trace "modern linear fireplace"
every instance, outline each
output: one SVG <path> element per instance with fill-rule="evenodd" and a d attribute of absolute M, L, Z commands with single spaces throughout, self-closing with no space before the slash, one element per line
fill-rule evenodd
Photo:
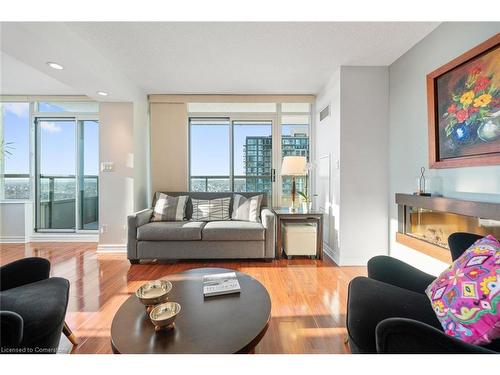
<path fill-rule="evenodd" d="M 396 202 L 398 206 L 398 232 L 395 237 L 397 241 L 416 250 L 446 262 L 451 261 L 447 240 L 450 234 L 456 232 L 468 232 L 483 235 L 491 234 L 500 239 L 500 204 L 492 203 L 468 201 L 441 197 L 432 197 L 404 194 L 396 194 Z"/>

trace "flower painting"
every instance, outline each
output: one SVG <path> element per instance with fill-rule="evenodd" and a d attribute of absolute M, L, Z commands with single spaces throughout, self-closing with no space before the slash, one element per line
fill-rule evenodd
<path fill-rule="evenodd" d="M 431 167 L 448 167 L 493 164 L 500 164 L 500 59 L 499 36 L 497 35 L 491 39 L 429 75 L 428 76 L 428 93 L 429 97 L 430 125 Z"/>

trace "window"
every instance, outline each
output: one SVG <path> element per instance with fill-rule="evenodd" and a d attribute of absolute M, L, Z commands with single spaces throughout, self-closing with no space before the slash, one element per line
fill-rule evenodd
<path fill-rule="evenodd" d="M 30 198 L 30 164 L 29 160 L 30 140 L 29 103 L 21 102 L 3 102 L 1 106 L 0 133 L 1 150 L 0 157 L 0 165 L 2 177 L 0 184 L 1 188 L 0 199 L 21 199 L 25 200 Z"/>
<path fill-rule="evenodd" d="M 210 119 L 190 118 L 190 190 L 215 192 L 219 191 L 256 192 L 264 192 L 271 193 L 272 142 L 268 142 L 272 136 L 272 120 L 252 121 L 248 120 Z"/>
<path fill-rule="evenodd" d="M 281 132 L 282 146 L 281 157 L 288 156 L 305 156 L 309 163 L 309 127 L 310 119 L 309 115 L 283 115 L 281 118 Z M 290 206 L 291 202 L 291 190 L 292 184 L 291 177 L 282 176 L 281 204 L 286 207 Z M 297 192 L 302 192 L 310 194 L 308 184 L 309 176 L 296 177 L 296 186 Z"/>
<path fill-rule="evenodd" d="M 231 191 L 230 176 L 230 124 L 228 119 L 190 119 L 190 191 L 207 191 L 211 192 L 224 191 Z"/>
<path fill-rule="evenodd" d="M 291 178 L 281 177 L 279 173 L 283 157 L 288 155 L 303 156 L 309 160 L 310 148 L 311 103 L 188 103 L 190 138 L 189 150 L 190 164 L 189 184 L 191 191 L 211 191 L 266 192 L 276 205 L 289 206 L 291 199 Z M 296 178 L 298 190 L 308 194 L 310 175 Z"/>

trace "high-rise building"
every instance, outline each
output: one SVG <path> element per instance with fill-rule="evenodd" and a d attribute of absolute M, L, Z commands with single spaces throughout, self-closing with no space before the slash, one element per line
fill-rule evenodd
<path fill-rule="evenodd" d="M 272 140 L 271 136 L 248 136 L 245 143 L 243 156 L 246 176 L 246 191 L 258 191 L 271 192 L 272 157 Z M 307 132 L 301 129 L 296 131 L 293 128 L 290 135 L 282 135 L 281 142 L 282 152 L 282 156 L 305 156 L 309 161 L 309 138 Z M 291 190 L 291 182 L 284 178 L 283 181 L 283 194 L 289 194 Z M 302 184 L 298 181 L 298 188 L 302 188 Z"/>
<path fill-rule="evenodd" d="M 272 153 L 272 140 L 271 136 L 247 136 L 246 138 L 243 155 L 244 159 L 244 165 L 246 177 L 246 191 L 257 191 L 270 192 L 271 190 Z"/>

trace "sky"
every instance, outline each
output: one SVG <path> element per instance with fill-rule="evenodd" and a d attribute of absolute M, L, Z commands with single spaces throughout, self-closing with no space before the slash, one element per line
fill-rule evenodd
<path fill-rule="evenodd" d="M 191 125 L 190 135 L 191 141 L 190 153 L 191 167 L 191 175 L 196 176 L 229 176 L 230 172 L 229 127 L 229 121 L 227 125 Z M 265 124 L 259 125 L 234 125 L 234 175 L 245 175 L 243 152 L 247 136 L 271 136 L 271 124 Z M 307 127 L 303 125 L 282 125 L 282 135 L 290 135 L 292 129 Z"/>
<path fill-rule="evenodd" d="M 4 141 L 7 143 L 12 142 L 9 149 L 12 155 L 6 155 L 5 160 L 5 174 L 29 174 L 29 103 L 2 103 L 2 107 L 4 134 Z"/>
<path fill-rule="evenodd" d="M 75 145 L 76 138 L 74 121 L 63 120 L 65 121 L 40 121 L 41 173 L 45 175 L 76 175 Z M 5 159 L 5 174 L 29 174 L 29 103 L 2 103 L 4 134 L 5 142 L 12 142 L 10 151 L 13 155 L 7 155 Z M 84 121 L 84 174 L 89 175 L 98 175 L 98 124 L 94 121 Z M 53 105 L 50 109 L 55 112 L 59 110 Z"/>
<path fill-rule="evenodd" d="M 228 125 L 191 125 L 191 156 L 191 175 L 198 176 L 208 175 L 221 176 L 229 176 L 230 172 L 230 165 L 229 160 L 230 156 L 229 129 L 229 122 Z M 267 136 L 271 135 L 271 125 L 234 125 L 234 175 L 245 175 L 244 162 L 243 164 L 244 147 L 247 136 Z"/>
<path fill-rule="evenodd" d="M 210 175 L 229 176 L 230 172 L 229 127 L 229 121 L 227 125 L 191 125 L 191 175 Z M 40 121 L 41 133 L 41 173 L 45 175 L 75 175 L 75 146 L 76 138 L 74 121 L 51 121 Z M 2 103 L 4 134 L 6 142 L 13 142 L 11 151 L 12 155 L 6 156 L 5 174 L 29 174 L 29 103 Z M 264 120 L 262 124 L 242 125 L 234 125 L 234 175 L 245 175 L 243 155 L 246 136 L 271 136 L 271 123 Z M 93 121 L 84 121 L 84 174 L 89 175 L 98 175 L 98 124 Z M 58 112 L 64 109 L 45 103 L 39 110 Z M 291 129 L 300 127 L 300 125 L 282 125 L 282 135 L 290 135 Z"/>

